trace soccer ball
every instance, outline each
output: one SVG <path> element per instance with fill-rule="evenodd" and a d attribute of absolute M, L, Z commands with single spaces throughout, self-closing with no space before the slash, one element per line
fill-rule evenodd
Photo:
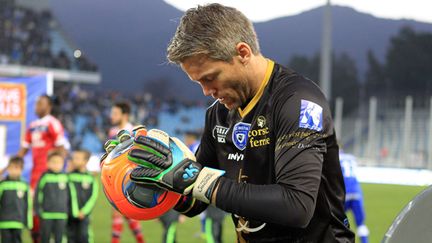
<path fill-rule="evenodd" d="M 103 185 L 103 189 L 107 199 L 114 208 L 122 214 L 129 218 L 140 220 L 148 220 L 160 217 L 175 206 L 182 195 L 173 192 L 167 191 L 156 186 L 148 185 L 138 185 L 130 180 L 130 174 L 137 165 L 129 161 L 127 157 L 127 153 L 132 146 L 132 139 L 123 142 L 114 148 L 101 163 L 101 180 Z"/>

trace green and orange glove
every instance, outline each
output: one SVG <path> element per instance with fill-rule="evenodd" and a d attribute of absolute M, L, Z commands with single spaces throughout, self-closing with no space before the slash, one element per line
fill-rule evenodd
<path fill-rule="evenodd" d="M 117 146 L 126 140 L 133 139 L 133 143 L 128 153 L 129 160 L 139 166 L 132 171 L 130 176 L 131 180 L 138 184 L 152 184 L 170 191 L 173 191 L 183 195 L 186 195 L 192 192 L 193 197 L 206 203 L 210 203 L 212 195 L 219 179 L 226 171 L 205 167 L 203 168 L 200 163 L 196 162 L 194 154 L 189 150 L 185 144 L 175 137 L 171 137 L 163 131 L 154 129 L 148 131 L 142 126 L 136 129 L 130 134 L 126 131 L 120 131 L 118 135 L 118 142 L 114 140 L 106 143 L 105 147 L 109 149 Z"/>

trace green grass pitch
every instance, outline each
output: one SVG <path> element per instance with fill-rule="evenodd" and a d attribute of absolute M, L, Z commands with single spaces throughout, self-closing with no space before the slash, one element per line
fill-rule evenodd
<path fill-rule="evenodd" d="M 396 216 L 409 201 L 417 194 L 426 187 L 392 185 L 369 184 L 362 184 L 364 194 L 366 211 L 366 223 L 370 231 L 370 242 L 380 242 L 384 234 Z M 111 238 L 111 208 L 102 192 L 101 192 L 95 209 L 92 216 L 92 226 L 96 243 L 105 242 L 110 242 Z M 198 217 L 187 218 L 185 222 L 178 225 L 177 238 L 177 242 L 194 243 L 206 242 L 199 236 L 200 226 Z M 162 224 L 157 220 L 141 222 L 143 232 L 147 243 L 158 243 L 162 241 Z M 224 242 L 235 242 L 235 231 L 231 218 L 228 214 L 224 221 L 223 236 Z M 123 228 L 122 242 L 129 243 L 134 241 L 130 231 L 125 221 Z M 31 242 L 27 231 L 24 235 L 24 242 Z M 349 214 L 350 221 L 355 229 L 351 214 Z"/>

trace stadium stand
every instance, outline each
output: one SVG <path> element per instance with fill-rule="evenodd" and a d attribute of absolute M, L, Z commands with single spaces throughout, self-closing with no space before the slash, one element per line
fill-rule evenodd
<path fill-rule="evenodd" d="M 97 66 L 88 61 L 83 55 L 76 59 L 72 55 L 73 51 L 69 45 L 65 44 L 66 41 L 63 36 L 59 33 L 59 29 L 55 20 L 49 10 L 35 11 L 32 9 L 18 5 L 14 0 L 1 0 L 0 9 L 0 64 L 17 64 L 27 66 L 52 67 L 50 68 L 92 71 L 97 71 Z"/>
<path fill-rule="evenodd" d="M 59 118 L 63 123 L 68 134 L 72 149 L 85 148 L 93 153 L 98 153 L 102 152 L 102 144 L 107 138 L 108 131 L 111 126 L 109 119 L 111 107 L 116 101 L 123 100 L 127 100 L 131 105 L 131 121 L 135 124 L 145 124 L 150 128 L 157 128 L 166 131 L 170 134 L 175 136 L 182 137 L 183 133 L 193 131 L 199 133 L 203 127 L 205 114 L 206 104 L 202 102 L 189 103 L 176 100 L 162 101 L 152 97 L 149 93 L 138 94 L 134 96 L 127 96 L 117 92 L 102 92 L 81 88 L 77 85 L 72 86 L 67 84 L 62 85 L 58 85 L 54 92 L 59 100 L 59 105 L 57 113 Z"/>
<path fill-rule="evenodd" d="M 360 158 L 360 165 L 387 167 L 411 168 L 418 169 L 431 167 L 428 161 L 430 155 L 429 153 L 430 141 L 427 134 L 430 129 L 430 109 L 428 104 L 421 98 L 414 99 L 416 104 L 412 107 L 410 112 L 407 112 L 404 102 L 405 98 L 403 97 L 398 99 L 401 104 L 384 105 L 378 106 L 377 117 L 373 123 L 375 128 L 369 128 L 368 116 L 361 117 L 357 114 L 347 117 L 343 120 L 342 129 L 341 144 L 344 150 L 354 154 Z M 375 131 L 371 138 L 368 137 L 369 129 L 374 129 Z M 383 104 L 390 102 L 383 99 L 381 99 L 377 102 Z"/>

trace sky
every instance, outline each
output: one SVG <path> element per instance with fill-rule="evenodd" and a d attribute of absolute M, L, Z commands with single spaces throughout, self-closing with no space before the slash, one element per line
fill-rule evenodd
<path fill-rule="evenodd" d="M 189 8 L 194 7 L 198 4 L 203 4 L 212 2 L 216 2 L 237 8 L 241 11 L 250 19 L 255 22 L 260 22 L 270 20 L 275 18 L 298 14 L 302 12 L 325 4 L 327 0 L 213 0 L 163 0 L 166 2 L 183 11 Z M 351 7 L 358 11 L 368 13 L 380 18 L 401 19 L 412 19 L 423 22 L 432 23 L 432 0 L 331 0 L 332 4 Z"/>

